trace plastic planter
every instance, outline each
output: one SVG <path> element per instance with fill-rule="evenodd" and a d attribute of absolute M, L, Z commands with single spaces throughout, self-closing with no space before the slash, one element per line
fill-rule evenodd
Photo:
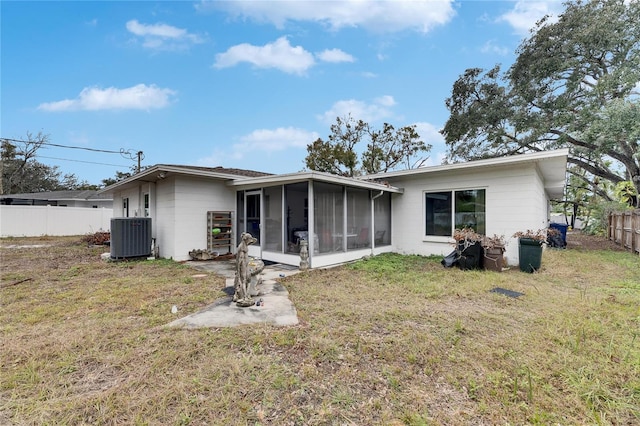
<path fill-rule="evenodd" d="M 502 272 L 503 265 L 504 259 L 503 255 L 504 249 L 501 247 L 494 248 L 489 248 L 485 249 L 483 264 L 485 269 L 497 272 Z"/>

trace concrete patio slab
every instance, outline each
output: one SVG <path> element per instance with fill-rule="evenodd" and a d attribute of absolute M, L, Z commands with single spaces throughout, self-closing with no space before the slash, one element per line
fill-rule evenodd
<path fill-rule="evenodd" d="M 217 327 L 231 327 L 249 324 L 257 324 L 264 323 L 279 326 L 288 326 L 298 324 L 297 312 L 293 304 L 289 299 L 288 291 L 277 279 L 298 273 L 299 270 L 277 265 L 267 265 L 259 276 L 263 283 L 258 286 L 259 295 L 252 298 L 257 301 L 262 301 L 259 306 L 255 305 L 250 307 L 238 307 L 232 300 L 235 272 L 235 263 L 230 261 L 212 262 L 186 262 L 191 266 L 198 270 L 216 273 L 226 278 L 226 285 L 225 292 L 231 295 L 219 299 L 200 311 L 176 320 L 168 324 L 169 327 L 190 328 Z"/>

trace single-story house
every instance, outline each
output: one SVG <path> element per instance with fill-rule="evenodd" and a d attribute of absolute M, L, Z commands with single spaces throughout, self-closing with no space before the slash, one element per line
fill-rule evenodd
<path fill-rule="evenodd" d="M 100 191 L 113 195 L 114 217 L 152 217 L 152 237 L 161 257 L 187 261 L 191 250 L 196 249 L 234 252 L 240 233 L 247 231 L 258 240 L 251 248 L 250 255 L 283 264 L 298 265 L 301 240 L 308 241 L 310 267 L 323 267 L 385 252 L 426 255 L 446 255 L 454 249 L 452 234 L 455 229 L 467 226 L 484 235 L 504 235 L 509 241 L 506 256 L 510 265 L 518 262 L 517 241 L 511 237 L 515 232 L 548 227 L 550 215 L 550 200 L 562 198 L 564 192 L 568 151 L 563 149 L 447 165 L 442 165 L 350 178 L 312 171 L 275 175 L 245 170 L 171 165 L 156 165 Z"/>
<path fill-rule="evenodd" d="M 30 193 L 24 193 L 0 195 L 0 204 L 5 205 L 28 205 L 43 206 L 74 207 L 103 208 L 111 209 L 113 205 L 113 201 L 110 194 L 106 193 L 102 193 L 98 194 L 98 191 L 92 190 L 63 190 L 59 191 L 54 191 Z"/>

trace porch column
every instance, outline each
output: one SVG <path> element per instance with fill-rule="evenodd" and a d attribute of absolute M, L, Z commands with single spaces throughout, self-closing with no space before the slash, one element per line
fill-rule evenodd
<path fill-rule="evenodd" d="M 309 180 L 308 185 L 308 221 L 307 225 L 308 231 L 308 241 L 309 263 L 309 267 L 313 269 L 313 261 L 315 250 L 315 237 L 314 239 L 315 232 L 314 195 L 313 180 Z"/>

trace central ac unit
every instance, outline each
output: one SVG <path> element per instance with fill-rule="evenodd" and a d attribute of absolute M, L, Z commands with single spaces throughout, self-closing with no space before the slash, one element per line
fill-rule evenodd
<path fill-rule="evenodd" d="M 111 218 L 111 225 L 110 257 L 113 259 L 121 259 L 139 257 L 147 257 L 151 255 L 152 251 L 151 242 L 152 244 L 152 235 L 151 218 L 135 218 Z"/>

